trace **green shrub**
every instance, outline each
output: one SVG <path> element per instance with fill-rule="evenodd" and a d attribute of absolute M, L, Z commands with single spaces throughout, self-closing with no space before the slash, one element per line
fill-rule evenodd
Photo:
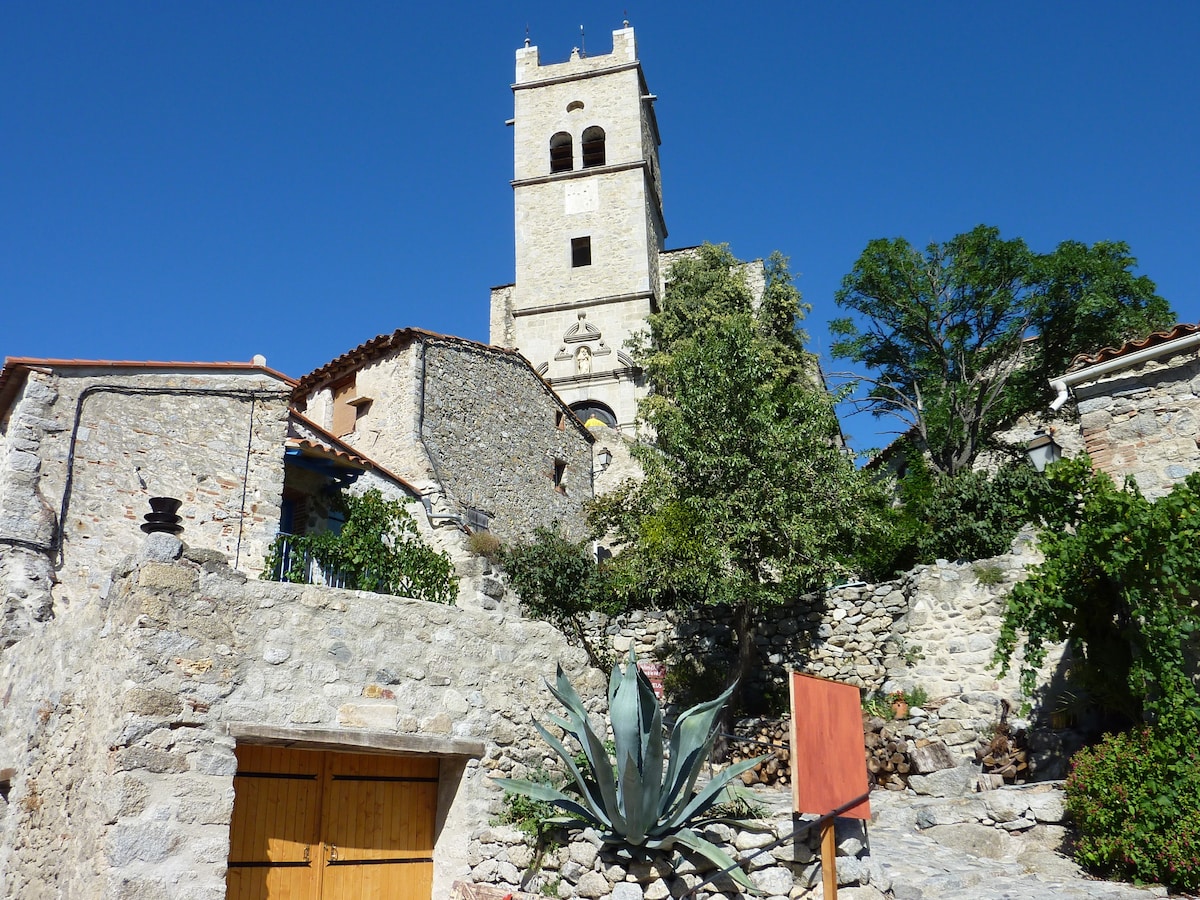
<path fill-rule="evenodd" d="M 1026 461 L 1005 463 L 992 476 L 984 472 L 966 472 L 956 476 L 934 475 L 919 454 L 912 453 L 908 472 L 898 485 L 900 505 L 887 513 L 886 526 L 879 535 L 867 536 L 860 550 L 865 570 L 871 578 L 882 579 L 922 563 L 930 563 L 939 558 L 958 560 L 983 559 L 1007 553 L 1021 526 L 1038 521 L 1040 508 L 1048 491 L 1043 478 Z M 981 581 L 990 585 L 989 576 L 980 572 Z"/>
<path fill-rule="evenodd" d="M 510 587 L 517 593 L 526 612 L 532 616 L 549 622 L 573 638 L 586 652 L 592 665 L 608 669 L 614 662 L 614 656 L 591 644 L 585 626 L 587 615 L 592 612 L 614 614 L 621 610 L 608 583 L 605 569 L 597 565 L 588 542 L 574 542 L 565 537 L 556 522 L 554 528 L 539 527 L 535 529 L 533 542 L 501 550 L 500 561 L 509 576 Z"/>
<path fill-rule="evenodd" d="M 282 581 L 306 583 L 308 559 L 315 560 L 325 572 L 340 574 L 347 589 L 370 591 L 442 603 L 452 603 L 458 593 L 453 565 L 446 554 L 433 550 L 421 540 L 412 517 L 399 501 L 385 499 L 376 488 L 359 495 L 343 494 L 337 499 L 346 517 L 341 530 L 289 536 L 280 535 L 269 551 L 261 578 L 270 580 L 278 573 Z M 290 568 L 280 572 L 285 542 L 291 545 Z"/>
<path fill-rule="evenodd" d="M 1066 806 L 1079 831 L 1075 852 L 1077 862 L 1098 874 L 1142 882 L 1160 882 L 1175 891 L 1200 890 L 1200 739 L 1194 734 L 1186 735 L 1149 727 L 1106 736 L 1100 743 L 1077 753 L 1072 761 L 1072 771 L 1066 783 Z"/>

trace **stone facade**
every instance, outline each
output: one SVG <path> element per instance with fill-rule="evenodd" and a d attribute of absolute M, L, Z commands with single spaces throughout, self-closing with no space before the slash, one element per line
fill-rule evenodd
<path fill-rule="evenodd" d="M 642 380 L 623 346 L 632 333 L 641 329 L 657 302 L 660 282 L 659 259 L 666 233 L 662 212 L 659 139 L 653 106 L 638 60 L 633 28 L 613 31 L 613 51 L 607 55 L 585 56 L 575 51 L 567 62 L 542 65 L 537 46 L 517 50 L 514 90 L 514 199 L 516 246 L 516 284 L 493 289 L 491 303 L 491 342 L 520 350 L 569 404 L 600 401 L 615 418 L 611 424 L 632 427 Z M 561 141 L 566 157 L 552 163 L 551 147 Z M 599 156 L 588 138 L 599 133 Z M 581 257 L 578 244 L 588 247 Z"/>
<path fill-rule="evenodd" d="M 1155 498 L 1169 492 L 1172 486 L 1200 468 L 1200 353 L 1194 347 L 1175 353 L 1165 352 L 1163 356 L 1075 385 L 1074 391 L 1083 440 L 1096 468 L 1113 476 L 1118 483 L 1131 476 L 1148 497 Z"/>
<path fill-rule="evenodd" d="M 86 364 L 9 361 L 3 375 L 3 457 L 0 461 L 0 570 L 4 571 L 6 616 L 19 633 L 23 621 L 44 619 L 49 613 L 46 600 L 52 590 L 54 614 L 90 599 L 105 587 L 111 568 L 141 542 L 140 526 L 152 495 L 181 499 L 180 515 L 188 539 L 227 554 L 238 568 L 256 575 L 278 526 L 283 475 L 282 456 L 291 380 L 257 365 Z"/>
<path fill-rule="evenodd" d="M 466 525 L 471 509 L 488 516 L 488 527 L 506 542 L 530 537 L 536 527 L 558 522 L 572 537 L 583 535 L 582 504 L 592 496 L 591 435 L 518 353 L 415 329 L 406 329 L 378 337 L 301 379 L 295 396 L 305 415 L 355 449 L 414 487 L 426 499 L 439 522 L 454 519 Z"/>
<path fill-rule="evenodd" d="M 304 746 L 431 754 L 442 759 L 434 896 L 447 896 L 450 880 L 466 872 L 468 835 L 488 816 L 499 794 L 489 775 L 523 776 L 542 761 L 542 748 L 529 722 L 546 715 L 551 697 L 543 683 L 559 661 L 596 712 L 606 688 L 603 674 L 584 668 L 584 656 L 548 625 L 382 595 L 255 581 L 228 569 L 217 552 L 181 550 L 171 536 L 153 535 L 127 560 L 102 598 L 43 625 L 6 651 L 0 671 L 0 769 L 11 786 L 0 812 L 0 894 L 16 897 L 223 898 L 238 743 L 287 741 Z"/>

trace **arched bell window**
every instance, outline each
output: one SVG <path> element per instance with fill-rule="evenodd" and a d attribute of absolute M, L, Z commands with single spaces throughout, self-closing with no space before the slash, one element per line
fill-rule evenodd
<path fill-rule="evenodd" d="M 552 173 L 572 171 L 573 167 L 573 144 L 571 135 L 566 132 L 557 132 L 550 140 L 550 168 Z"/>
<path fill-rule="evenodd" d="M 585 168 L 605 165 L 606 161 L 605 146 L 605 133 L 603 129 L 597 126 L 592 126 L 584 130 L 582 137 L 583 164 Z"/>

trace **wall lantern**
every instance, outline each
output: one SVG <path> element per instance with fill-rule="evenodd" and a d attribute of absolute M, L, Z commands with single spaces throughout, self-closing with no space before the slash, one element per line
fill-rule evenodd
<path fill-rule="evenodd" d="M 1054 440 L 1051 433 L 1039 433 L 1026 445 L 1026 455 L 1038 473 L 1043 472 L 1048 465 L 1058 461 L 1062 455 L 1062 449 Z"/>
<path fill-rule="evenodd" d="M 599 472 L 604 472 L 611 463 L 613 456 L 611 452 L 607 447 L 603 447 L 597 454 L 597 460 L 600 466 Z"/>

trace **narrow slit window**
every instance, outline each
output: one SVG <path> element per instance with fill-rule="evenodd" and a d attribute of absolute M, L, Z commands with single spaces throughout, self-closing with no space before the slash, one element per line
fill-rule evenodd
<path fill-rule="evenodd" d="M 605 143 L 605 133 L 603 129 L 597 126 L 586 128 L 582 135 L 583 168 L 602 166 L 606 164 Z"/>
<path fill-rule="evenodd" d="M 592 255 L 590 238 L 590 237 L 573 238 L 571 241 L 571 253 L 572 267 L 579 267 L 590 266 L 592 262 Z"/>
<path fill-rule="evenodd" d="M 550 169 L 552 173 L 572 171 L 573 167 L 573 144 L 571 135 L 566 132 L 558 132 L 550 140 Z"/>
<path fill-rule="evenodd" d="M 554 469 L 553 478 L 555 491 L 566 494 L 566 489 L 565 478 L 567 465 L 565 461 L 556 459 L 554 462 Z"/>

